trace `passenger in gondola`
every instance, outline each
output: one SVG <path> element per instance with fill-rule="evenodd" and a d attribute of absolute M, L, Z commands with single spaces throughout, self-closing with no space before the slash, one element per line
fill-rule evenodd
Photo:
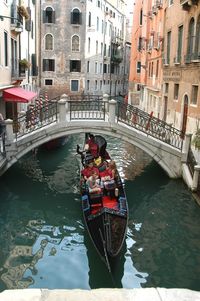
<path fill-rule="evenodd" d="M 99 178 L 99 171 L 97 167 L 95 167 L 93 162 L 90 162 L 90 164 L 89 162 L 81 172 L 81 174 L 86 181 L 90 176 L 91 176 L 94 171 L 98 176 Z"/>
<path fill-rule="evenodd" d="M 90 177 L 87 179 L 88 189 L 89 189 L 89 193 L 101 193 L 101 187 L 99 183 L 99 177 L 95 170 L 93 170 Z"/>

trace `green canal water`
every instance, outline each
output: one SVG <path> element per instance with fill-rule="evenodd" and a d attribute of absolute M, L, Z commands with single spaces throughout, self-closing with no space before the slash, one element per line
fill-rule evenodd
<path fill-rule="evenodd" d="M 108 141 L 108 148 L 112 156 L 116 161 L 121 175 L 124 180 L 129 206 L 129 217 L 128 230 L 124 248 L 113 275 L 109 274 L 104 264 L 99 258 L 89 238 L 84 226 L 81 209 L 79 190 L 79 174 L 75 154 L 76 144 L 83 140 L 83 136 L 77 135 L 70 138 L 66 146 L 54 151 L 39 151 L 37 155 L 29 154 L 23 158 L 0 178 L 0 290 L 22 288 L 72 289 L 77 288 L 85 289 L 105 287 L 131 288 L 148 287 L 184 288 L 200 290 L 200 208 L 194 200 L 190 192 L 181 180 L 170 180 L 159 166 L 140 150 L 117 139 L 106 137 Z"/>

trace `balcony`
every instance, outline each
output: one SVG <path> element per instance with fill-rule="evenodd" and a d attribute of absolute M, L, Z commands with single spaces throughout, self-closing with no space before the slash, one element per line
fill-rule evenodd
<path fill-rule="evenodd" d="M 192 5 L 198 5 L 199 0 L 180 0 L 180 4 L 182 5 L 182 9 L 186 11 L 189 11 Z"/>
<path fill-rule="evenodd" d="M 20 65 L 18 59 L 11 59 L 11 76 L 13 80 L 17 80 L 22 79 L 26 77 L 26 69 L 25 67 Z"/>

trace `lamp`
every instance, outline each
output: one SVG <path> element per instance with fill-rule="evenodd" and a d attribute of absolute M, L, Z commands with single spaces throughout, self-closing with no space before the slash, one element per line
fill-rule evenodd
<path fill-rule="evenodd" d="M 23 31 L 23 26 L 19 19 L 18 19 L 14 17 L 12 17 L 0 15 L 0 20 L 3 21 L 5 17 L 6 18 L 13 20 L 16 20 L 17 21 L 15 29 L 15 32 L 20 33 Z"/>

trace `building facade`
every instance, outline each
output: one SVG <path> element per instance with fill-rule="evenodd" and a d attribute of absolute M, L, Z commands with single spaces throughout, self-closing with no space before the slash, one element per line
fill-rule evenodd
<path fill-rule="evenodd" d="M 129 83 L 129 103 L 138 104 L 140 108 L 167 122 L 177 128 L 181 129 L 184 133 L 187 131 L 193 133 L 199 127 L 200 99 L 200 57 L 199 53 L 200 45 L 200 1 L 196 0 L 191 1 L 181 0 L 174 0 L 156 1 L 152 0 L 144 1 L 139 0 L 135 2 L 134 15 L 134 20 L 132 36 L 132 44 L 131 63 Z"/>
<path fill-rule="evenodd" d="M 36 59 L 37 55 L 36 50 L 36 8 L 35 1 L 26 0 L 22 1 L 18 0 L 4 0 L 0 2 L 0 37 L 1 41 L 0 48 L 0 112 L 3 114 L 4 118 L 11 118 L 16 117 L 19 111 L 26 110 L 28 101 L 24 100 L 20 101 L 19 95 L 14 95 L 12 99 L 3 97 L 6 89 L 19 87 L 23 88 L 27 91 L 37 91 L 37 70 Z"/>
<path fill-rule="evenodd" d="M 70 95 L 77 94 L 96 94 L 101 95 L 105 93 L 117 95 L 127 89 L 127 68 L 125 65 L 126 43 L 126 10 L 126 1 L 118 0 L 112 0 L 108 1 L 102 0 L 95 1 L 89 0 L 75 1 L 41 0 L 41 13 L 40 52 L 39 67 L 40 71 L 39 84 L 42 90 L 47 90 L 50 95 L 54 97 L 63 93 Z"/>
<path fill-rule="evenodd" d="M 164 13 L 162 1 L 152 1 L 154 0 L 144 1 L 140 0 L 135 2 L 134 13 L 134 20 L 132 36 L 132 45 L 131 62 L 129 84 L 129 102 L 136 105 L 140 105 L 140 108 L 150 113 L 151 112 L 154 116 L 159 118 L 160 116 L 162 93 L 162 74 L 161 70 L 162 60 L 163 30 L 163 15 Z"/>
<path fill-rule="evenodd" d="M 165 25 L 164 30 L 164 34 L 165 42 L 163 54 L 163 116 L 165 120 L 183 131 L 183 133 L 187 131 L 193 133 L 199 128 L 200 114 L 200 1 L 170 0 L 165 7 L 165 17 L 164 21 Z"/>

